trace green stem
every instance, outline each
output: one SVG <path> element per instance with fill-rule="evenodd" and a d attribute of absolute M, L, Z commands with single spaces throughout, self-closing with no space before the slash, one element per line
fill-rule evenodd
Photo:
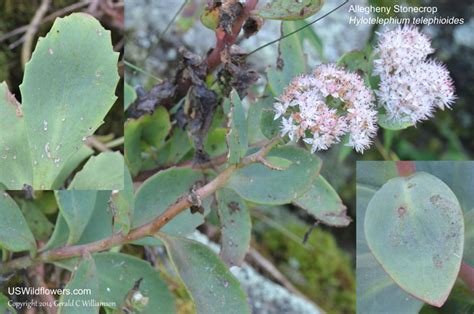
<path fill-rule="evenodd" d="M 106 143 L 105 146 L 108 148 L 113 148 L 124 144 L 124 137 L 119 137 L 121 138 L 118 138 Z"/>
<path fill-rule="evenodd" d="M 124 59 L 123 62 L 124 64 L 130 68 L 147 76 L 154 79 L 160 83 L 163 81 L 159 78 L 146 71 L 135 65 L 129 62 Z"/>

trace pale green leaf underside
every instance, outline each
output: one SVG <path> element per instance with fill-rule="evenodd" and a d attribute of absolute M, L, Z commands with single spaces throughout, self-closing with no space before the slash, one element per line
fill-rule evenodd
<path fill-rule="evenodd" d="M 24 183 L 31 185 L 36 189 L 47 189 L 52 187 L 56 178 L 70 157 L 82 147 L 84 138 L 94 133 L 115 101 L 115 90 L 118 80 L 117 66 L 118 54 L 113 51 L 110 32 L 105 30 L 94 17 L 81 13 L 76 13 L 64 18 L 58 18 L 45 38 L 40 38 L 30 61 L 26 64 L 24 79 L 21 87 L 23 117 L 14 117 L 11 104 L 0 101 L 0 112 L 2 121 L 11 121 L 6 129 L 8 134 L 0 136 L 0 149 L 4 149 L 5 141 L 13 138 L 16 144 L 9 149 L 15 154 L 9 154 L 8 163 L 0 162 L 0 179 L 9 189 L 21 189 Z M 96 185 L 90 185 L 88 189 L 95 189 Z M 9 112 L 5 112 L 5 104 L 9 108 Z M 26 148 L 23 143 L 28 143 Z M 20 166 L 15 166 L 16 161 Z"/>
<path fill-rule="evenodd" d="M 371 186 L 357 183 L 357 205 L 356 209 L 357 217 L 356 221 L 357 225 L 357 267 L 356 272 L 357 290 L 357 313 L 377 314 L 381 313 L 392 314 L 397 314 L 401 313 L 412 314 L 418 313 L 424 303 L 414 298 L 400 288 L 387 274 L 373 256 L 368 247 L 365 239 L 364 228 L 364 221 L 366 208 L 375 193 L 377 188 Z"/>
<path fill-rule="evenodd" d="M 184 238 L 161 234 L 160 238 L 165 244 L 167 251 L 176 270 L 191 296 L 194 302 L 195 307 L 197 314 L 214 313 L 250 313 L 246 296 L 237 280 L 230 272 L 225 264 L 221 261 L 217 255 L 204 245 L 195 241 Z"/>
<path fill-rule="evenodd" d="M 309 190 L 300 197 L 294 200 L 292 203 L 304 209 L 317 220 L 328 225 L 341 227 L 346 226 L 352 221 L 346 214 L 347 209 L 338 194 L 325 178 L 319 175 Z"/>
<path fill-rule="evenodd" d="M 364 222 L 366 239 L 372 253 L 392 279 L 403 289 L 412 295 L 432 305 L 441 306 L 448 297 L 459 271 L 463 252 L 464 236 L 464 226 L 462 212 L 456 197 L 446 184 L 437 178 L 427 173 L 419 172 L 409 177 L 391 179 L 374 195 L 369 203 Z"/>

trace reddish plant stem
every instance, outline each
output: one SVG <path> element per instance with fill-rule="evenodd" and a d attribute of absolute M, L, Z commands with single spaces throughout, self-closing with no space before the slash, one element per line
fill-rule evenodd
<path fill-rule="evenodd" d="M 245 3 L 243 12 L 236 20 L 232 28 L 232 34 L 227 34 L 220 26 L 216 31 L 216 44 L 214 48 L 207 58 L 208 69 L 208 73 L 211 73 L 221 62 L 221 53 L 226 47 L 231 45 L 235 43 L 243 25 L 245 21 L 250 15 L 251 11 L 254 10 L 259 0 L 247 0 Z"/>
<path fill-rule="evenodd" d="M 397 169 L 399 175 L 403 177 L 409 176 L 415 173 L 416 171 L 415 161 L 396 161 L 396 165 Z"/>
<path fill-rule="evenodd" d="M 460 273 L 459 271 L 459 276 L 465 283 L 474 295 L 474 268 L 467 264 L 466 262 L 462 261 L 461 266 Z"/>
<path fill-rule="evenodd" d="M 0 274 L 3 274 L 41 263 L 50 262 L 80 256 L 87 252 L 90 253 L 107 250 L 114 246 L 125 244 L 149 236 L 153 236 L 165 225 L 176 216 L 193 205 L 190 200 L 189 194 L 185 194 L 169 207 L 159 216 L 150 222 L 136 228 L 126 235 L 119 233 L 98 241 L 82 245 L 68 246 L 39 253 L 36 257 L 26 256 L 20 257 L 0 265 Z M 263 157 L 267 155 L 274 146 L 279 142 L 279 138 L 276 138 L 262 147 L 255 153 L 244 158 L 241 163 L 229 166 L 210 182 L 196 191 L 196 196 L 201 199 L 208 197 L 227 182 L 235 170 L 257 162 Z"/>

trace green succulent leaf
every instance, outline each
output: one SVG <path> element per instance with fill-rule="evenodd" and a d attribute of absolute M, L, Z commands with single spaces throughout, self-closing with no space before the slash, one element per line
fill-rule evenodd
<path fill-rule="evenodd" d="M 245 157 L 248 147 L 248 126 L 243 106 L 238 94 L 235 90 L 232 90 L 230 97 L 230 101 L 228 100 L 224 102 L 224 112 L 228 115 L 229 123 L 229 130 L 227 134 L 227 142 L 229 149 L 229 156 L 228 160 L 229 164 L 236 164 L 240 162 L 243 157 Z"/>
<path fill-rule="evenodd" d="M 58 18 L 45 38 L 40 39 L 30 61 L 26 64 L 23 82 L 21 88 L 25 125 L 31 156 L 30 162 L 33 166 L 33 181 L 31 185 L 36 189 L 45 189 L 50 188 L 67 160 L 82 147 L 84 138 L 93 134 L 103 122 L 102 120 L 116 100 L 115 89 L 119 79 L 117 69 L 118 53 L 113 51 L 110 32 L 105 30 L 96 19 L 89 15 L 81 13 L 76 13 L 64 18 Z M 87 189 L 97 188 L 93 180 Z"/>
<path fill-rule="evenodd" d="M 409 177 L 399 177 L 391 179 L 378 190 L 368 204 L 364 222 L 366 239 L 371 252 L 387 273 L 401 288 L 417 298 L 435 306 L 441 306 L 446 300 L 453 286 L 459 271 L 463 252 L 464 236 L 464 227 L 462 211 L 455 195 L 446 184 L 434 176 L 423 172 L 419 172 Z M 413 276 L 416 272 L 420 276 Z"/>
<path fill-rule="evenodd" d="M 125 183 L 124 190 L 120 191 L 113 191 L 111 197 L 111 206 L 114 210 L 114 226 L 115 232 L 121 232 L 125 234 L 129 233 L 133 215 L 134 209 L 134 189 L 132 179 L 127 167 L 125 167 L 124 170 Z"/>
<path fill-rule="evenodd" d="M 68 159 L 58 175 L 55 180 L 52 187 L 55 190 L 59 190 L 64 184 L 66 180 L 75 169 L 77 169 L 80 164 L 85 160 L 94 154 L 94 150 L 84 144 L 81 148 Z"/>
<path fill-rule="evenodd" d="M 248 207 L 242 198 L 232 190 L 228 189 L 221 189 L 217 191 L 216 196 L 218 204 L 217 208 L 221 227 L 221 247 L 220 256 L 228 266 L 240 266 L 249 250 L 251 237 L 251 221 Z"/>
<path fill-rule="evenodd" d="M 310 189 L 311 185 L 317 178 L 322 163 L 320 159 L 316 156 L 303 149 L 291 146 L 286 146 L 274 149 L 268 154 L 268 157 L 276 157 L 285 159 L 290 161 L 291 165 L 285 170 L 273 170 L 261 164 L 252 164 L 236 171 L 228 181 L 227 186 L 235 191 L 243 198 L 254 203 L 275 205 L 291 203 L 295 199 L 299 198 Z"/>
<path fill-rule="evenodd" d="M 414 298 L 404 291 L 392 280 L 373 256 L 369 249 L 365 238 L 364 227 L 365 214 L 367 206 L 375 193 L 377 189 L 371 186 L 357 183 L 357 204 L 356 209 L 357 217 L 356 221 L 357 225 L 357 272 L 356 276 L 357 280 L 357 313 L 385 313 L 389 314 L 410 313 L 418 313 L 424 303 Z M 357 162 L 358 170 L 361 164 L 365 164 L 368 162 Z"/>
<path fill-rule="evenodd" d="M 67 244 L 74 244 L 79 240 L 89 221 L 93 213 L 97 195 L 97 191 L 91 191 L 87 190 L 79 191 L 61 190 L 59 191 L 55 191 L 57 201 L 61 214 L 64 218 L 68 226 L 69 234 Z"/>
<path fill-rule="evenodd" d="M 392 119 L 391 119 L 384 113 L 379 113 L 378 116 L 378 124 L 383 128 L 389 130 L 401 130 L 405 129 L 414 125 L 412 122 L 407 122 L 399 121 Z"/>
<path fill-rule="evenodd" d="M 474 210 L 471 210 L 464 215 L 465 219 L 465 242 L 464 255 L 464 259 L 470 266 L 474 268 Z"/>
<path fill-rule="evenodd" d="M 176 271 L 186 287 L 194 303 L 197 313 L 222 313 L 229 312 L 229 308 L 239 313 L 250 313 L 246 296 L 239 283 L 216 254 L 203 244 L 184 238 L 161 234 L 160 238 L 165 244 L 169 256 Z"/>
<path fill-rule="evenodd" d="M 0 119 L 2 122 L 2 132 L 0 132 L 0 184 L 5 185 L 5 189 L 16 190 L 22 189 L 23 184 L 31 184 L 33 180 L 33 173 L 30 153 L 25 128 L 25 118 L 21 106 L 18 102 L 15 97 L 8 89 L 6 83 L 0 83 Z M 3 123 L 8 121 L 8 125 Z"/>
<path fill-rule="evenodd" d="M 77 173 L 70 185 L 69 189 L 84 190 L 91 189 L 88 187 L 95 186 L 94 190 L 119 190 L 123 189 L 124 183 L 124 173 L 123 169 L 124 165 L 124 160 L 122 155 L 118 152 L 105 152 L 95 156 L 91 157 L 85 165 L 82 170 Z"/>
<path fill-rule="evenodd" d="M 265 19 L 282 20 L 299 20 L 304 19 L 313 15 L 317 13 L 322 7 L 325 1 L 321 0 L 298 0 L 294 1 L 284 0 L 273 0 L 262 7 L 258 10 L 256 14 Z"/>
<path fill-rule="evenodd" d="M 136 100 L 137 96 L 135 89 L 130 85 L 127 83 L 125 83 L 124 86 L 124 111 L 126 111 L 132 103 Z"/>
<path fill-rule="evenodd" d="M 37 202 L 20 200 L 19 203 L 22 212 L 28 225 L 36 240 L 43 241 L 47 241 L 51 235 L 53 231 L 54 226 L 48 219 Z"/>
<path fill-rule="evenodd" d="M 0 217 L 3 217 L 0 220 L 0 247 L 1 247 L 13 252 L 27 251 L 36 252 L 36 243 L 33 235 L 29 228 L 27 223 L 18 206 L 12 198 L 6 193 L 2 192 L 0 196 Z"/>
<path fill-rule="evenodd" d="M 140 280 L 138 291 L 149 300 L 140 313 L 144 314 L 167 313 L 176 313 L 173 296 L 169 291 L 167 285 L 156 270 L 147 262 L 129 255 L 118 253 L 107 252 L 103 253 L 97 253 L 92 256 L 96 266 L 96 272 L 99 284 L 99 291 L 96 295 L 100 302 L 109 303 L 110 307 L 116 314 L 130 303 L 126 301 L 129 301 L 135 291 L 134 287 Z M 71 259 L 57 265 L 73 271 L 76 259 Z"/>
<path fill-rule="evenodd" d="M 189 193 L 194 184 L 203 179 L 203 175 L 198 171 L 186 168 L 172 168 L 159 172 L 147 180 L 139 189 L 136 193 L 135 202 L 135 212 L 132 225 L 136 227 L 148 222 L 163 213 L 167 208 L 178 200 L 183 195 Z M 194 231 L 197 226 L 201 225 L 204 221 L 204 215 L 197 212 L 193 214 L 189 209 L 176 217 L 162 228 L 163 232 L 174 235 L 186 235 Z M 206 209 L 205 215 L 208 213 Z"/>
<path fill-rule="evenodd" d="M 91 293 L 82 295 L 69 295 L 65 294 L 61 296 L 60 301 L 66 304 L 72 303 L 75 306 L 58 306 L 58 314 L 76 314 L 74 313 L 83 314 L 99 314 L 99 306 L 97 305 L 99 292 L 99 285 L 98 276 L 95 263 L 90 254 L 86 253 L 77 268 L 73 273 L 71 279 L 65 288 L 73 291 L 76 289 L 90 289 Z"/>
<path fill-rule="evenodd" d="M 112 191 L 96 191 L 95 202 L 93 206 L 92 214 L 90 214 L 90 218 L 85 226 L 79 239 L 76 244 L 84 244 L 96 241 L 112 235 L 112 224 L 113 216 L 111 211 L 107 210 L 110 197 Z M 66 220 L 60 210 L 57 218 L 53 233 L 47 244 L 40 249 L 43 251 L 64 246 L 70 237 L 70 231 Z M 73 193 L 77 191 L 66 191 L 64 192 Z"/>
<path fill-rule="evenodd" d="M 346 215 L 347 209 L 338 194 L 325 178 L 320 175 L 312 185 L 310 189 L 300 197 L 294 200 L 293 204 L 302 208 L 305 210 L 316 219 L 321 222 L 331 226 L 343 227 L 349 225 L 351 219 Z"/>

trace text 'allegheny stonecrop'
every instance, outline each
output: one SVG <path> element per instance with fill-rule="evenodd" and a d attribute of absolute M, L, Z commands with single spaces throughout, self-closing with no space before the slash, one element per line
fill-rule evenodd
<path fill-rule="evenodd" d="M 281 118 L 281 136 L 287 136 L 293 141 L 301 139 L 312 146 L 312 152 L 328 149 L 332 145 L 340 142 L 342 137 L 347 134 L 349 139 L 346 144 L 361 153 L 370 146 L 377 132 L 377 121 L 378 109 L 385 111 L 389 120 L 399 123 L 414 123 L 430 118 L 436 108 L 450 108 L 455 99 L 453 82 L 445 66 L 436 61 L 426 59 L 433 51 L 429 38 L 422 34 L 415 27 L 407 26 L 381 33 L 375 52 L 379 58 L 374 61 L 374 75 L 381 76 L 378 90 L 373 91 L 365 85 L 363 79 L 357 74 L 349 72 L 340 67 L 331 64 L 318 66 L 313 73 L 295 77 L 274 103 L 275 120 Z M 375 105 L 375 95 L 377 96 L 378 106 Z"/>

